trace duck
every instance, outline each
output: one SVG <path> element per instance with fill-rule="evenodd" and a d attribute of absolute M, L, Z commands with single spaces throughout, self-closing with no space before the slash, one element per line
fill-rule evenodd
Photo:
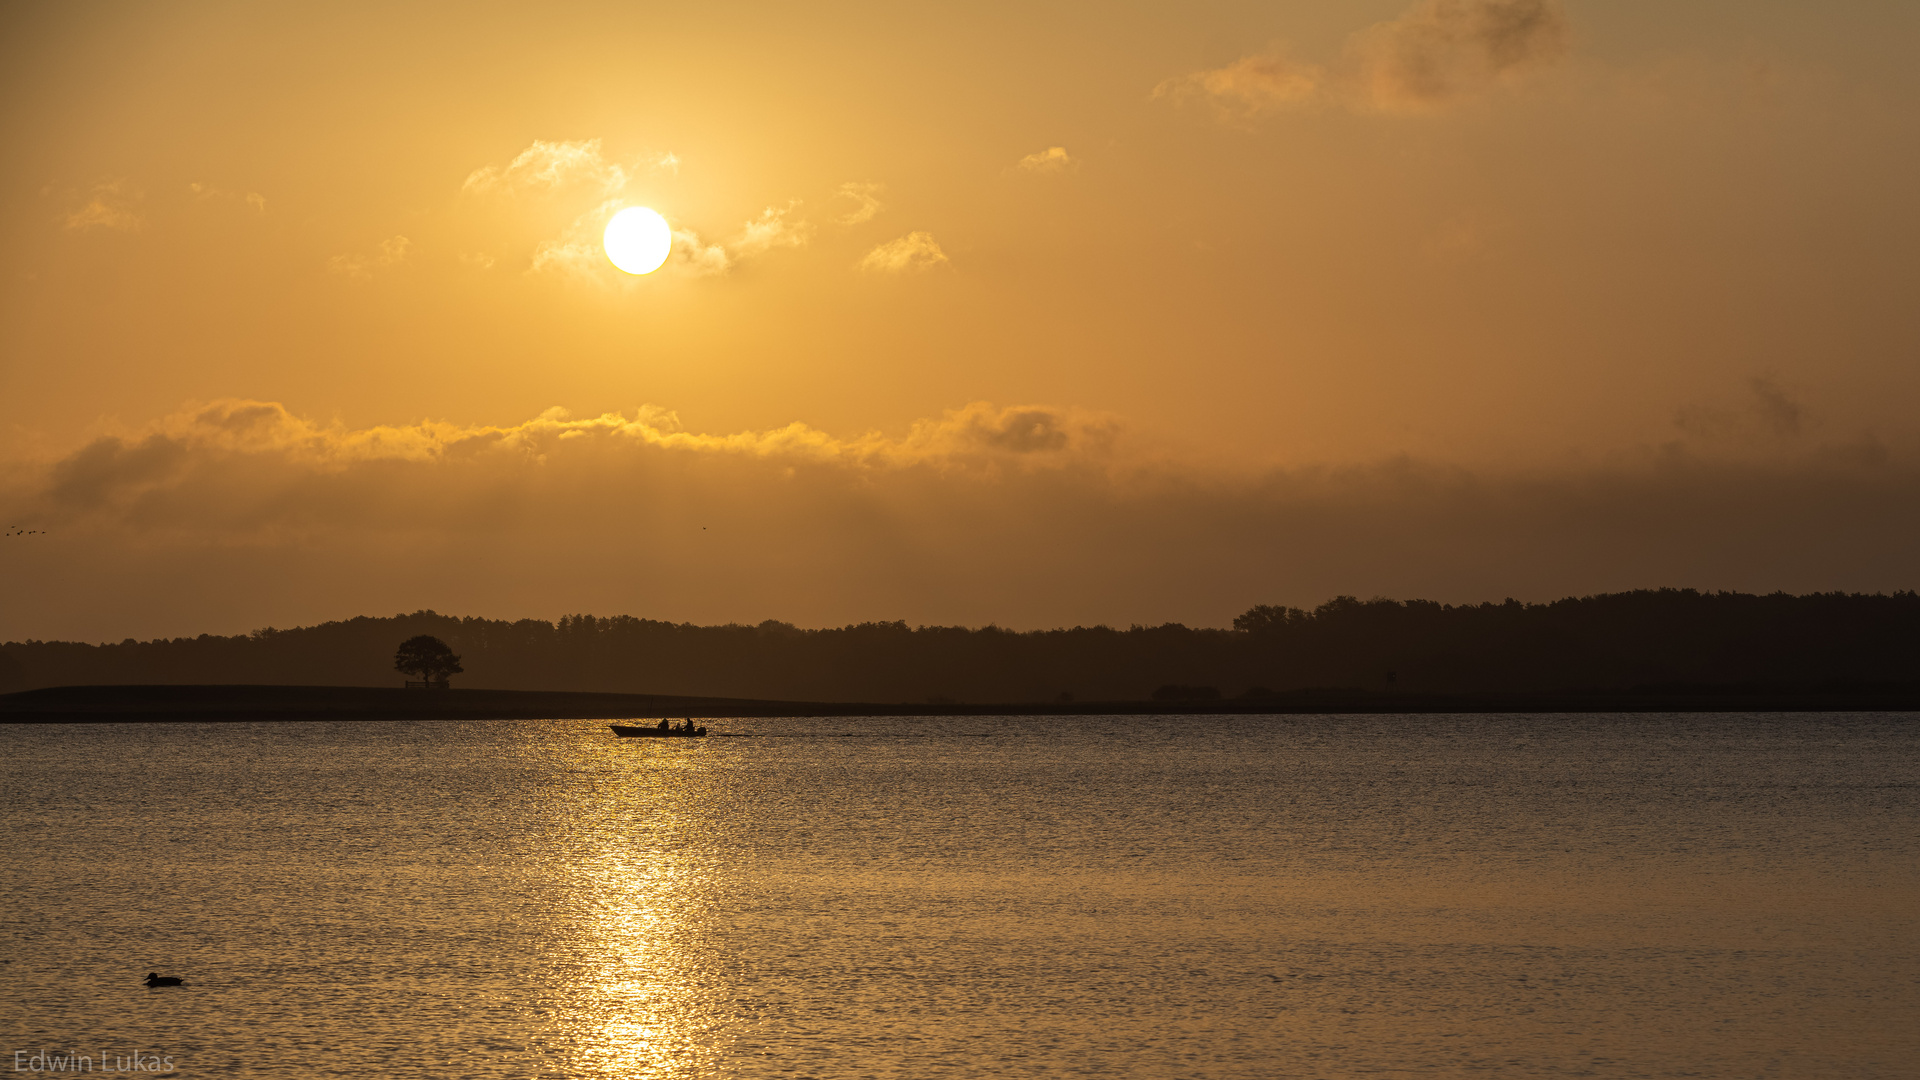
<path fill-rule="evenodd" d="M 145 985 L 149 987 L 172 986 L 183 986 L 183 979 L 176 977 L 162 977 L 156 973 L 150 972 L 145 981 Z"/>

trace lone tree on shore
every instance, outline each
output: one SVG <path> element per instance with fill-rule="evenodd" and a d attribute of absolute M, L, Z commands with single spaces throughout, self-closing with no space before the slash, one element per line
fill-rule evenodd
<path fill-rule="evenodd" d="M 407 640 L 400 645 L 395 655 L 395 669 L 401 673 L 418 676 L 425 682 L 446 684 L 449 677 L 463 672 L 459 657 L 453 653 L 448 645 L 439 639 L 428 635 L 420 635 Z"/>

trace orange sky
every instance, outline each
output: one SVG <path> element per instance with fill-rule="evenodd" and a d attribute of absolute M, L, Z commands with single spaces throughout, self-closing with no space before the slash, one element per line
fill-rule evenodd
<path fill-rule="evenodd" d="M 1911 3 L 1360 2 L 1085 5 L 560 5 L 546 8 L 203 3 L 16 5 L 1 13 L 0 524 L 42 531 L 0 539 L 0 638 L 227 632 L 418 607 L 494 616 L 625 613 L 680 620 L 1223 624 L 1253 602 L 1311 605 L 1337 592 L 1466 600 L 1661 585 L 1789 590 L 1914 588 L 1920 384 L 1920 74 L 1908 58 L 1920 13 Z M 600 227 L 623 205 L 653 206 L 676 227 L 676 253 L 658 273 L 629 278 L 598 251 Z"/>

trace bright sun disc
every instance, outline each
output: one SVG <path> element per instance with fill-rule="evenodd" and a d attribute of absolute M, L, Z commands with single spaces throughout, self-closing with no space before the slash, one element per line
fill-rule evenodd
<path fill-rule="evenodd" d="M 646 275 L 659 268 L 667 258 L 671 248 L 671 229 L 661 215 L 651 209 L 643 207 L 629 207 L 616 213 L 607 225 L 603 235 L 604 248 L 610 261 L 622 271 L 635 275 Z"/>

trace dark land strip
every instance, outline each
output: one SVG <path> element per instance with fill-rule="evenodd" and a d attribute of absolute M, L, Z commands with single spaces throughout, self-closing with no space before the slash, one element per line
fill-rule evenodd
<path fill-rule="evenodd" d="M 1418 694 L 1310 688 L 1257 698 L 1137 701 L 1058 701 L 1023 703 L 956 703 L 812 702 L 587 692 L 468 689 L 429 690 L 374 687 L 230 685 L 106 685 L 51 687 L 0 696 L 0 723 L 106 723 L 397 720 L 615 719 L 769 717 L 1181 715 L 1787 712 L 1920 712 L 1920 682 L 1797 687 L 1676 685 L 1625 690 L 1580 692 Z"/>

